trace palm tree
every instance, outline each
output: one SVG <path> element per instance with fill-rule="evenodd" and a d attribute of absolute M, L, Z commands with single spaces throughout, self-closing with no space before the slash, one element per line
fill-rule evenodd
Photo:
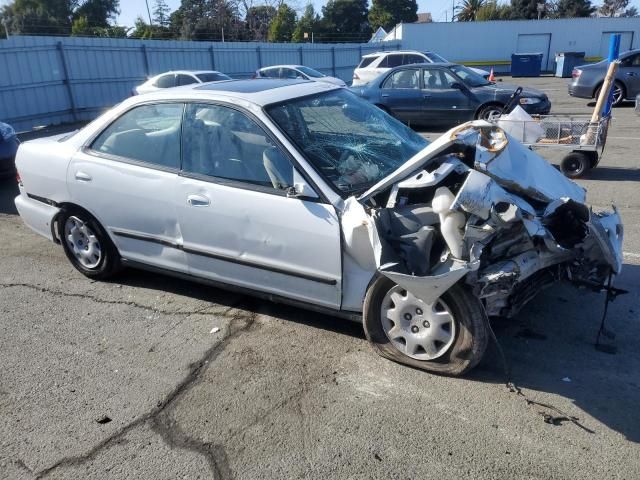
<path fill-rule="evenodd" d="M 463 0 L 462 3 L 457 6 L 458 13 L 456 15 L 457 21 L 475 21 L 479 10 L 485 5 L 485 0 Z"/>

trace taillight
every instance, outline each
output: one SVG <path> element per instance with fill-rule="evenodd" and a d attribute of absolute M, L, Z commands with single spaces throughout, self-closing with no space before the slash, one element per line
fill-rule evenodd
<path fill-rule="evenodd" d="M 358 75 L 356 75 L 358 74 L 354 72 L 353 76 L 353 80 L 358 80 L 360 79 Z"/>
<path fill-rule="evenodd" d="M 573 69 L 572 72 L 572 78 L 575 78 L 573 79 L 580 77 L 582 71 L 578 69 Z"/>

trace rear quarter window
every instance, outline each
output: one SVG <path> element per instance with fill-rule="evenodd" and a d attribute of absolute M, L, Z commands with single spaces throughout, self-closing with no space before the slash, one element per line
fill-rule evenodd
<path fill-rule="evenodd" d="M 364 57 L 361 61 L 357 68 L 365 68 L 372 64 L 373 62 L 379 58 L 381 58 L 378 56 L 372 56 L 368 57 Z"/>

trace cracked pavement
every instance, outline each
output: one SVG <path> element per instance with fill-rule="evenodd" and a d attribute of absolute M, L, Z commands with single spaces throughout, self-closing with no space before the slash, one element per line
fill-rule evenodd
<path fill-rule="evenodd" d="M 128 270 L 112 282 L 93 282 L 73 270 L 60 248 L 26 229 L 10 203 L 16 189 L 11 181 L 0 185 L 0 479 L 199 478 L 206 479 L 381 478 L 589 478 L 640 479 L 640 376 L 640 303 L 640 226 L 639 160 L 628 140 L 611 139 L 601 167 L 582 183 L 589 188 L 589 202 L 604 208 L 612 201 L 619 203 L 626 226 L 625 267 L 616 284 L 631 291 L 610 305 L 609 328 L 617 332 L 617 355 L 607 355 L 592 348 L 604 301 L 600 295 L 563 286 L 545 291 L 514 320 L 493 324 L 523 397 L 505 387 L 501 361 L 494 346 L 477 370 L 464 379 L 441 378 L 383 360 L 370 350 L 358 324 L 159 275 Z M 555 110 L 588 111 L 582 100 L 566 99 L 563 79 L 540 78 L 525 81 L 549 91 Z M 629 108 L 618 109 L 611 137 L 637 136 L 639 120 Z M 545 415 L 576 417 L 585 430 L 559 417 L 556 425 L 545 423 Z"/>

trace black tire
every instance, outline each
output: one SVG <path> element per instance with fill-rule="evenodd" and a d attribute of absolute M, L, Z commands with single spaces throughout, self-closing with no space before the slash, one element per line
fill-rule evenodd
<path fill-rule="evenodd" d="M 460 376 L 467 372 L 478 364 L 484 355 L 488 341 L 487 319 L 483 308 L 478 298 L 472 295 L 470 291 L 461 285 L 455 285 L 443 294 L 442 299 L 449 308 L 456 324 L 456 329 L 454 341 L 445 353 L 433 360 L 418 360 L 407 355 L 396 348 L 386 335 L 381 320 L 382 302 L 388 291 L 396 286 L 394 282 L 383 276 L 379 276 L 372 284 L 367 292 L 364 303 L 363 316 L 363 323 L 366 337 L 378 354 L 390 360 L 433 373 L 452 376 Z"/>
<path fill-rule="evenodd" d="M 620 94 L 618 95 L 614 94 L 614 100 L 612 106 L 616 107 L 621 105 L 624 101 L 626 96 L 626 90 L 624 86 L 620 81 L 616 80 L 614 83 L 614 91 L 615 93 L 615 89 L 619 89 Z M 601 90 L 601 86 L 596 89 L 594 94 L 594 98 L 597 102 Z"/>
<path fill-rule="evenodd" d="M 91 215 L 87 212 L 77 207 L 70 207 L 64 209 L 59 215 L 57 219 L 57 225 L 62 247 L 67 257 L 71 263 L 79 272 L 92 279 L 101 280 L 110 278 L 122 269 L 120 256 L 115 246 L 99 222 Z M 95 265 L 84 265 L 78 258 L 72 249 L 70 244 L 72 240 L 68 237 L 65 227 L 68 221 L 73 218 L 77 219 L 88 227 L 97 241 L 100 253 L 96 260 Z"/>
<path fill-rule="evenodd" d="M 584 153 L 580 152 L 572 152 L 563 158 L 560 164 L 560 170 L 567 178 L 579 178 L 585 174 L 592 166 L 592 158 Z"/>
<path fill-rule="evenodd" d="M 498 104 L 488 104 L 483 106 L 476 112 L 476 119 L 486 120 L 490 120 L 494 115 L 499 115 L 504 113 L 503 105 Z"/>

